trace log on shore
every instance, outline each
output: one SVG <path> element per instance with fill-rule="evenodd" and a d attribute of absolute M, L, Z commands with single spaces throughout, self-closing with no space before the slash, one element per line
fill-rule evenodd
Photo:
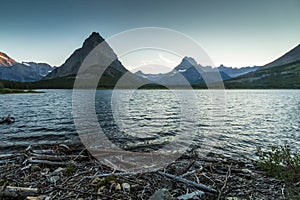
<path fill-rule="evenodd" d="M 33 196 L 38 194 L 38 190 L 37 188 L 33 188 L 19 187 L 5 186 L 7 187 L 1 187 L 0 192 L 0 197 L 19 198 L 17 199 L 26 198 L 28 196 Z"/>

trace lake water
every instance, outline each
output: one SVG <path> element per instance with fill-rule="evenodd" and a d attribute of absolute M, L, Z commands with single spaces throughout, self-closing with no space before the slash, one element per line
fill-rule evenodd
<path fill-rule="evenodd" d="M 193 145 L 198 148 L 202 148 L 207 144 L 215 146 L 211 151 L 230 156 L 242 156 L 253 158 L 256 147 L 288 143 L 292 148 L 300 150 L 300 90 L 224 90 L 225 99 L 213 103 L 210 91 L 204 90 L 194 90 L 195 100 L 183 102 L 178 99 L 178 95 L 166 90 L 140 90 L 133 92 L 125 90 L 121 91 L 119 96 L 114 96 L 111 102 L 113 90 L 98 90 L 96 94 L 96 114 L 102 129 L 111 141 L 124 148 L 131 149 L 145 148 L 150 145 L 157 149 L 183 131 L 188 139 L 193 134 Z M 12 113 L 16 120 L 15 124 L 5 125 L 0 125 L 0 152 L 12 152 L 16 150 L 25 148 L 31 144 L 77 143 L 79 139 L 73 118 L 72 107 L 72 90 L 45 90 L 45 93 L 37 94 L 9 94 L 0 96 L 0 118 Z M 189 91 L 180 91 L 183 96 Z M 214 143 L 206 142 L 214 138 Z M 215 114 L 216 107 L 219 112 Z"/>

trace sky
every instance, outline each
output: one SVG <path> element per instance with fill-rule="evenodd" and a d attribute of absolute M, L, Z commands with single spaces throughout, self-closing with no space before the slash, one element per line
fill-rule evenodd
<path fill-rule="evenodd" d="M 103 38 L 109 38 L 121 32 L 131 29 L 145 27 L 159 27 L 171 29 L 184 34 L 197 42 L 211 58 L 216 66 L 222 64 L 226 66 L 237 67 L 263 65 L 277 58 L 300 43 L 300 0 L 254 0 L 250 1 L 242 0 L 186 0 L 153 0 L 149 1 L 137 0 L 111 0 L 107 1 L 97 0 L 25 0 L 0 0 L 0 16 L 1 22 L 0 35 L 0 50 L 20 62 L 25 61 L 45 62 L 59 67 L 70 55 L 73 51 L 81 46 L 84 40 L 94 31 L 99 32 Z M 155 60 L 156 64 L 174 66 L 181 60 L 170 55 L 158 53 L 153 56 L 153 51 L 130 55 L 120 59 L 126 67 L 150 64 Z"/>

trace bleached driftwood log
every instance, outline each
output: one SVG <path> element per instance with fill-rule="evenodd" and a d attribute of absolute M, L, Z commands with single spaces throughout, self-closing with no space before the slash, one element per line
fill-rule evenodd
<path fill-rule="evenodd" d="M 31 153 L 32 159 L 41 160 L 55 161 L 72 160 L 83 160 L 88 158 L 87 156 L 79 155 L 49 155 L 41 154 Z"/>
<path fill-rule="evenodd" d="M 69 163 L 65 162 L 55 162 L 44 160 L 35 160 L 31 158 L 30 158 L 26 160 L 25 163 L 38 164 L 42 164 L 54 166 L 65 166 Z"/>
<path fill-rule="evenodd" d="M 38 190 L 37 188 L 33 188 L 17 187 L 7 186 L 5 187 L 1 187 L 0 192 L 0 196 L 4 197 L 15 198 L 21 199 L 22 198 L 26 198 L 28 196 L 32 196 L 38 194 Z"/>

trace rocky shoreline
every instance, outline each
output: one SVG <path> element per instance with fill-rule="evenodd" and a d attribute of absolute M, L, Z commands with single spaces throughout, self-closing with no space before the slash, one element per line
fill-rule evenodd
<path fill-rule="evenodd" d="M 250 161 L 249 162 L 227 158 L 221 155 L 211 154 L 203 158 L 191 153 L 184 155 L 175 162 L 172 163 L 165 168 L 158 171 L 138 174 L 115 171 L 96 160 L 87 150 L 82 147 L 70 147 L 61 143 L 60 145 L 44 146 L 31 146 L 18 153 L 0 155 L 0 199 L 107 199 L 226 199 L 230 200 L 247 199 L 289 199 L 290 195 L 286 187 L 285 183 L 275 179 L 266 177 L 265 173 L 259 170 L 257 166 Z M 300 184 L 294 188 L 300 192 Z"/>

